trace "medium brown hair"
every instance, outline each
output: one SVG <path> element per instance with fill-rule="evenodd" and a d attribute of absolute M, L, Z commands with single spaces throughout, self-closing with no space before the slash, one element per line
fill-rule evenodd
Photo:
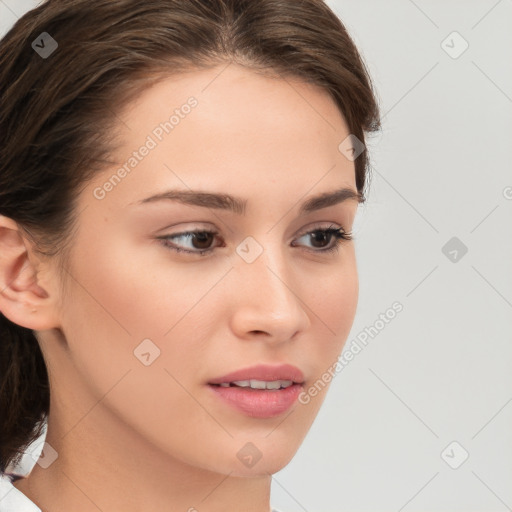
<path fill-rule="evenodd" d="M 76 201 L 85 183 L 108 164 L 116 143 L 113 134 L 119 122 L 118 113 L 138 94 L 155 81 L 185 71 L 208 68 L 224 63 L 235 62 L 261 73 L 270 73 L 282 77 L 295 77 L 322 88 L 330 94 L 343 116 L 351 133 L 364 143 L 365 133 L 380 130 L 379 108 L 367 69 L 353 41 L 340 20 L 322 0 L 113 0 L 48 0 L 21 17 L 0 42 L 0 214 L 13 219 L 43 257 L 55 257 L 63 268 L 72 240 L 77 217 Z M 14 324 L 0 313 L 0 471 L 5 471 L 8 465 L 17 464 L 28 445 L 42 434 L 42 420 L 47 418 L 50 406 L 49 380 L 44 359 L 33 331 Z M 367 150 L 355 159 L 356 186 L 364 199 L 369 167 Z M 44 59 L 31 45 L 47 32 L 59 45 Z"/>

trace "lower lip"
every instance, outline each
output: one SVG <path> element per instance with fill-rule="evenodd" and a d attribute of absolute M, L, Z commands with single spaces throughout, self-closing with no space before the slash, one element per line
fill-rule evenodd
<path fill-rule="evenodd" d="M 210 385 L 209 386 L 219 398 L 235 408 L 248 415 L 255 418 L 269 418 L 278 416 L 288 410 L 297 399 L 304 387 L 299 384 L 294 384 L 286 388 L 275 390 L 260 390 L 233 386 L 225 387 Z"/>

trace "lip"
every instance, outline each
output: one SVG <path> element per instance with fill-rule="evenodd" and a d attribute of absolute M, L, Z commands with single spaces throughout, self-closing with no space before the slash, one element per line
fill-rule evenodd
<path fill-rule="evenodd" d="M 286 411 L 297 401 L 298 397 L 303 390 L 304 376 L 300 369 L 290 364 L 272 365 L 262 364 L 238 370 L 217 378 L 208 381 L 208 387 L 221 402 L 252 418 L 271 418 L 281 415 Z M 291 386 L 277 390 L 254 389 L 242 387 L 222 387 L 217 384 L 251 379 L 265 381 L 286 380 L 294 382 Z"/>
<path fill-rule="evenodd" d="M 300 369 L 292 365 L 288 364 L 272 365 L 262 364 L 246 368 L 240 369 L 220 377 L 215 378 L 209 381 L 208 384 L 218 384 L 251 379 L 264 381 L 285 380 L 290 380 L 297 384 L 302 384 L 304 381 L 304 375 Z"/>
<path fill-rule="evenodd" d="M 266 390 L 237 387 L 227 387 L 215 386 L 210 384 L 208 387 L 215 396 L 224 404 L 252 418 L 272 418 L 281 415 L 291 407 L 297 400 L 299 396 L 304 389 L 301 384 L 293 384 L 287 388 L 276 390 Z"/>

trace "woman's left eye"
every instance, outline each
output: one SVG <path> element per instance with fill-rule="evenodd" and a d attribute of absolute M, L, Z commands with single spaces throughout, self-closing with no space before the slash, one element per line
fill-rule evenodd
<path fill-rule="evenodd" d="M 213 251 L 215 247 L 209 245 L 210 240 L 219 234 L 217 231 L 201 230 L 195 230 L 159 237 L 157 237 L 165 247 L 177 252 L 181 252 L 203 256 Z M 331 225 L 329 228 L 317 228 L 303 234 L 298 238 L 312 237 L 315 243 L 322 243 L 327 240 L 327 248 L 322 248 L 314 250 L 306 249 L 310 252 L 317 253 L 326 253 L 338 251 L 340 244 L 347 240 L 352 240 L 352 234 L 344 230 Z M 191 249 L 187 249 L 170 242 L 177 239 L 185 239 L 192 243 L 195 240 L 199 247 L 192 245 Z M 329 244 L 334 238 L 334 243 Z"/>

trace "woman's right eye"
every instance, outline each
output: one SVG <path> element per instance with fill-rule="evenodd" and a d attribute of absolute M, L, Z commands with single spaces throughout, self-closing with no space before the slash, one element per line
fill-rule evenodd
<path fill-rule="evenodd" d="M 213 251 L 214 248 L 210 247 L 205 248 L 197 247 L 192 247 L 193 250 L 184 249 L 174 244 L 169 243 L 168 241 L 183 238 L 187 238 L 190 240 L 195 237 L 199 242 L 200 245 L 207 245 L 208 239 L 220 234 L 216 231 L 200 230 L 189 231 L 161 237 L 159 237 L 163 246 L 177 252 L 181 252 L 200 255 L 203 256 Z"/>

